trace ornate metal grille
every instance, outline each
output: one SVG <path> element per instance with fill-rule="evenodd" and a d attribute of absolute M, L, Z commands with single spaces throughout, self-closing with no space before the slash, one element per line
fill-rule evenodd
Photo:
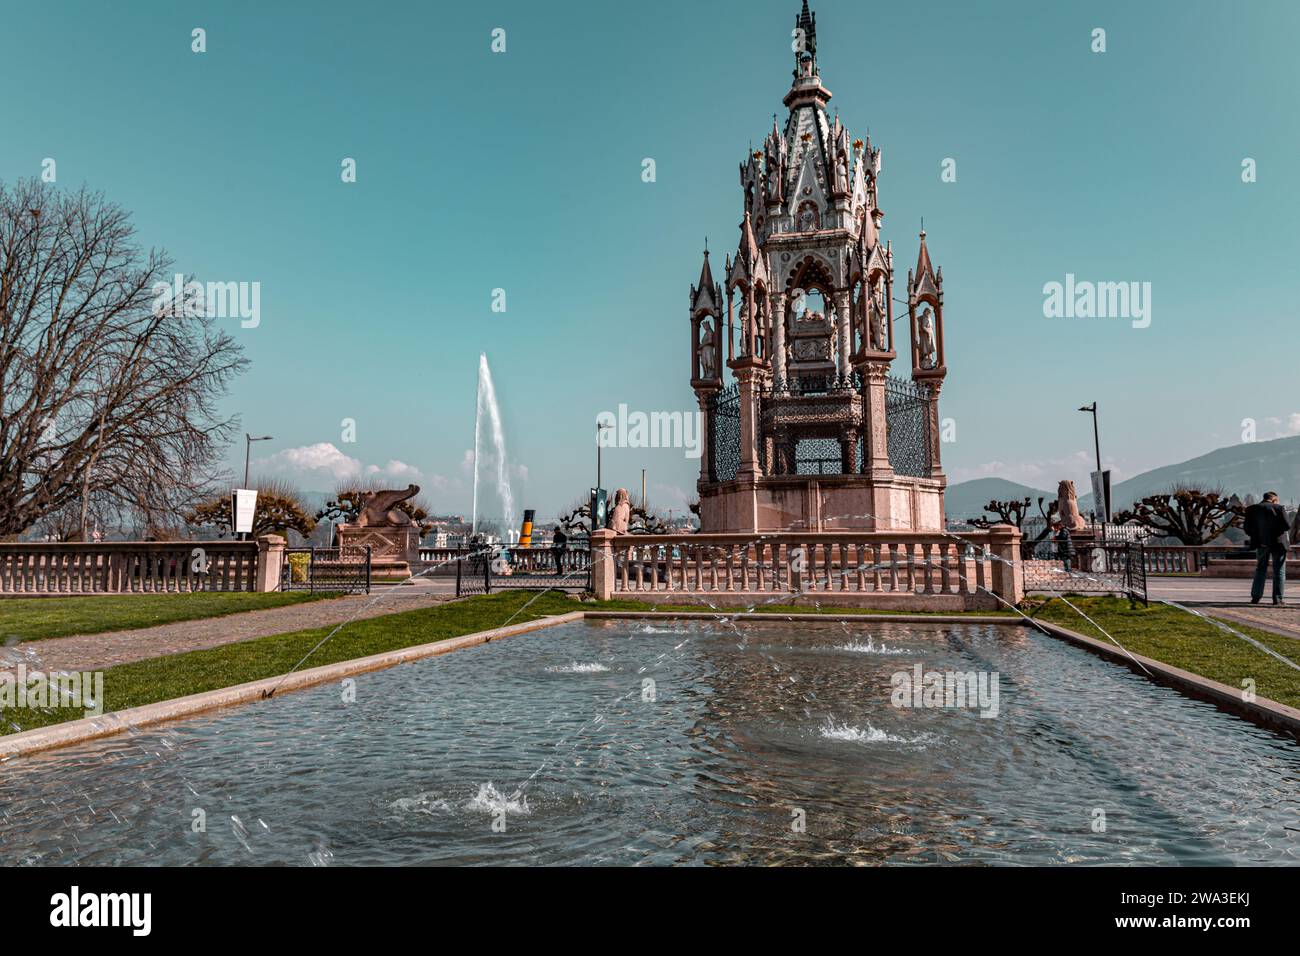
<path fill-rule="evenodd" d="M 796 441 L 794 460 L 796 474 L 807 475 L 840 474 L 842 470 L 842 458 L 839 440 L 828 438 L 803 438 Z"/>
<path fill-rule="evenodd" d="M 710 481 L 729 481 L 735 478 L 739 468 L 741 431 L 740 426 L 740 398 L 738 386 L 734 383 L 711 396 L 709 407 L 710 427 Z"/>
<path fill-rule="evenodd" d="M 891 466 L 897 474 L 915 477 L 929 477 L 931 464 L 930 389 L 913 382 L 889 376 L 886 381 L 886 408 L 888 453 Z"/>

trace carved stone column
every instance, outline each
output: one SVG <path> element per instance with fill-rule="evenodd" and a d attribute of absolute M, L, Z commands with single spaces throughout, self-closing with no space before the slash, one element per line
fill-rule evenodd
<path fill-rule="evenodd" d="M 758 452 L 759 428 L 757 402 L 759 379 L 762 373 L 761 364 L 753 359 L 736 362 L 733 371 L 738 384 L 740 423 L 740 455 L 738 477 L 753 479 L 761 474 Z"/>
<path fill-rule="evenodd" d="M 774 371 L 774 377 L 777 388 L 784 388 L 786 381 L 785 341 L 787 300 L 785 293 L 781 292 L 772 295 L 770 301 L 772 320 L 771 360 Z"/>
<path fill-rule="evenodd" d="M 699 439 L 701 444 L 700 467 L 700 473 L 699 480 L 706 483 L 712 481 L 712 437 L 714 426 L 710 409 L 711 401 L 715 392 L 703 390 L 696 390 L 700 413 L 700 432 Z"/>
<path fill-rule="evenodd" d="M 851 313 L 852 297 L 851 290 L 847 289 L 834 293 L 834 297 L 836 312 L 836 325 L 835 332 L 839 341 L 837 374 L 840 381 L 847 381 L 850 376 L 850 353 L 852 349 Z"/>
<path fill-rule="evenodd" d="M 841 466 L 842 474 L 855 474 L 857 452 L 859 437 L 859 430 L 854 427 L 847 427 L 844 432 L 841 442 L 842 461 Z"/>
<path fill-rule="evenodd" d="M 936 378 L 927 382 L 931 394 L 927 412 L 929 418 L 930 444 L 930 461 L 929 478 L 943 478 L 943 471 L 941 457 L 941 423 L 939 415 L 939 395 L 943 380 Z"/>
<path fill-rule="evenodd" d="M 864 398 L 865 405 L 863 415 L 867 430 L 867 443 L 864 449 L 863 473 L 881 479 L 893 478 L 893 470 L 890 464 L 888 451 L 886 381 L 889 365 L 884 362 L 868 362 L 862 368 L 865 377 Z"/>

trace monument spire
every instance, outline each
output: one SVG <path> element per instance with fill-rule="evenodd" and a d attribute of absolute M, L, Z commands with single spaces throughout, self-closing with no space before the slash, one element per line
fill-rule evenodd
<path fill-rule="evenodd" d="M 810 12 L 807 0 L 803 0 L 801 11 L 796 17 L 793 35 L 796 41 L 796 60 L 794 74 L 796 80 L 803 72 L 803 65 L 806 61 L 809 65 L 809 75 L 817 75 L 816 58 L 816 15 Z"/>

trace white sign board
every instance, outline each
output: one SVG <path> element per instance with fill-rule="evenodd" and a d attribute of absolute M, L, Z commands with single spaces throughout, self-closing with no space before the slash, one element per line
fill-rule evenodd
<path fill-rule="evenodd" d="M 233 531 L 237 533 L 251 533 L 253 526 L 257 494 L 256 490 L 242 489 L 233 489 L 232 494 L 232 514 L 234 522 Z"/>

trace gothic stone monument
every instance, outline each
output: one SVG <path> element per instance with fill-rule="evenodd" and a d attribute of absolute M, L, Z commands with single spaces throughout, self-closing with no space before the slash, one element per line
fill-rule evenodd
<path fill-rule="evenodd" d="M 942 530 L 945 479 L 940 460 L 938 396 L 945 377 L 942 272 L 933 268 L 922 229 L 916 269 L 906 279 L 911 378 L 890 375 L 895 358 L 893 252 L 880 233 L 883 214 L 877 201 L 881 150 L 851 137 L 837 116 L 829 120 L 825 109 L 832 93 L 821 85 L 816 54 L 815 18 L 805 1 L 795 23 L 804 48 L 795 55 L 794 82 L 783 100 L 789 115 L 739 167 L 745 207 L 736 257 L 726 261 L 726 289 L 714 281 L 706 249 L 699 284 L 690 289 L 691 383 L 704 416 L 706 437 L 699 479 L 701 532 L 872 530 Z M 805 304 L 815 291 L 826 306 L 814 312 Z M 724 386 L 724 369 L 731 369 L 734 381 Z"/>
<path fill-rule="evenodd" d="M 370 546 L 372 574 L 376 576 L 398 576 L 409 575 L 411 565 L 419 560 L 419 530 L 407 514 L 395 506 L 401 502 L 412 498 L 420 492 L 419 486 L 411 483 L 406 490 L 380 490 L 364 493 L 362 507 L 355 522 L 339 524 L 337 528 L 339 546 L 343 549 Z"/>

